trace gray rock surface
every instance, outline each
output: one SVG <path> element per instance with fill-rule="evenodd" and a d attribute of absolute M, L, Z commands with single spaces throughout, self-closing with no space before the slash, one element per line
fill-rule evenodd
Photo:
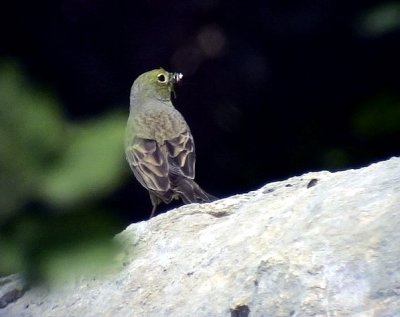
<path fill-rule="evenodd" d="M 118 261 L 118 266 L 111 272 L 101 277 L 79 277 L 72 284 L 56 290 L 30 289 L 19 299 L 0 310 L 0 316 L 48 317 L 67 316 L 146 316 L 239 316 L 400 316 L 400 158 L 393 158 L 365 168 L 334 173 L 324 172 L 310 173 L 283 181 L 268 184 L 256 191 L 201 205 L 195 204 L 183 206 L 144 222 L 133 224 L 115 238 L 126 246 Z"/>

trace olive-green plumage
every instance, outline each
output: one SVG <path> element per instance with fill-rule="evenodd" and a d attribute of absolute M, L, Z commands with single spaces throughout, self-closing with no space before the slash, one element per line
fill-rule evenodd
<path fill-rule="evenodd" d="M 126 157 L 136 178 L 149 192 L 153 208 L 150 218 L 153 216 L 157 206 L 160 202 L 169 203 L 174 199 L 181 198 L 184 203 L 203 202 L 208 202 L 216 198 L 204 191 L 194 182 L 195 172 L 195 149 L 192 135 L 188 126 L 182 115 L 176 110 L 171 101 L 171 94 L 174 90 L 174 85 L 182 78 L 182 74 L 176 73 L 170 73 L 162 68 L 143 73 L 135 80 L 131 89 L 130 102 L 130 113 L 126 130 L 125 147 Z"/>

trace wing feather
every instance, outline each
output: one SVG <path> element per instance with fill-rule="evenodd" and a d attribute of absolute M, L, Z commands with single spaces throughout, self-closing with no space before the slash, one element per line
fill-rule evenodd
<path fill-rule="evenodd" d="M 174 168 L 171 168 L 171 172 L 176 175 L 180 175 L 194 180 L 195 174 L 195 150 L 193 138 L 189 130 L 186 130 L 176 137 L 165 142 L 168 154 L 168 158 L 169 164 Z"/>
<path fill-rule="evenodd" d="M 144 187 L 161 195 L 166 195 L 169 190 L 174 190 L 174 187 L 179 183 L 179 179 L 185 178 L 194 179 L 195 173 L 195 149 L 192 135 L 189 130 L 185 130 L 176 137 L 166 141 L 160 145 L 154 140 L 146 139 L 135 137 L 126 150 L 126 157 L 135 176 Z"/>
<path fill-rule="evenodd" d="M 170 184 L 168 176 L 169 174 L 169 169 L 168 162 L 162 150 L 155 140 L 144 139 L 135 137 L 130 146 L 127 147 L 126 152 L 126 157 L 135 176 L 144 187 L 150 190 L 164 192 L 170 190 Z"/>

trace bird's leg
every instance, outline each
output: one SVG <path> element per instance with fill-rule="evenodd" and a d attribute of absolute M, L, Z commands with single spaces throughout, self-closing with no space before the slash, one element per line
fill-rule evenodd
<path fill-rule="evenodd" d="M 149 193 L 150 195 L 151 202 L 153 207 L 151 213 L 149 220 L 150 219 L 153 217 L 154 217 L 156 209 L 160 201 L 158 197 L 155 195 L 151 193 Z"/>
<path fill-rule="evenodd" d="M 149 218 L 150 220 L 153 216 L 154 218 L 154 216 L 156 209 L 157 205 L 152 204 L 154 205 L 153 206 L 150 217 Z"/>

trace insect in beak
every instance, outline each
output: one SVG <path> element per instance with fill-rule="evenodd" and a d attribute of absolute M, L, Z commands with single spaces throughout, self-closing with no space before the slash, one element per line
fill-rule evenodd
<path fill-rule="evenodd" d="M 171 86 L 171 90 L 174 96 L 175 99 L 176 97 L 176 92 L 175 94 L 174 84 L 178 83 L 183 77 L 183 74 L 181 73 L 170 73 L 170 81 L 172 85 Z"/>
<path fill-rule="evenodd" d="M 171 81 L 173 84 L 177 83 L 183 78 L 183 74 L 181 73 L 171 73 Z"/>

